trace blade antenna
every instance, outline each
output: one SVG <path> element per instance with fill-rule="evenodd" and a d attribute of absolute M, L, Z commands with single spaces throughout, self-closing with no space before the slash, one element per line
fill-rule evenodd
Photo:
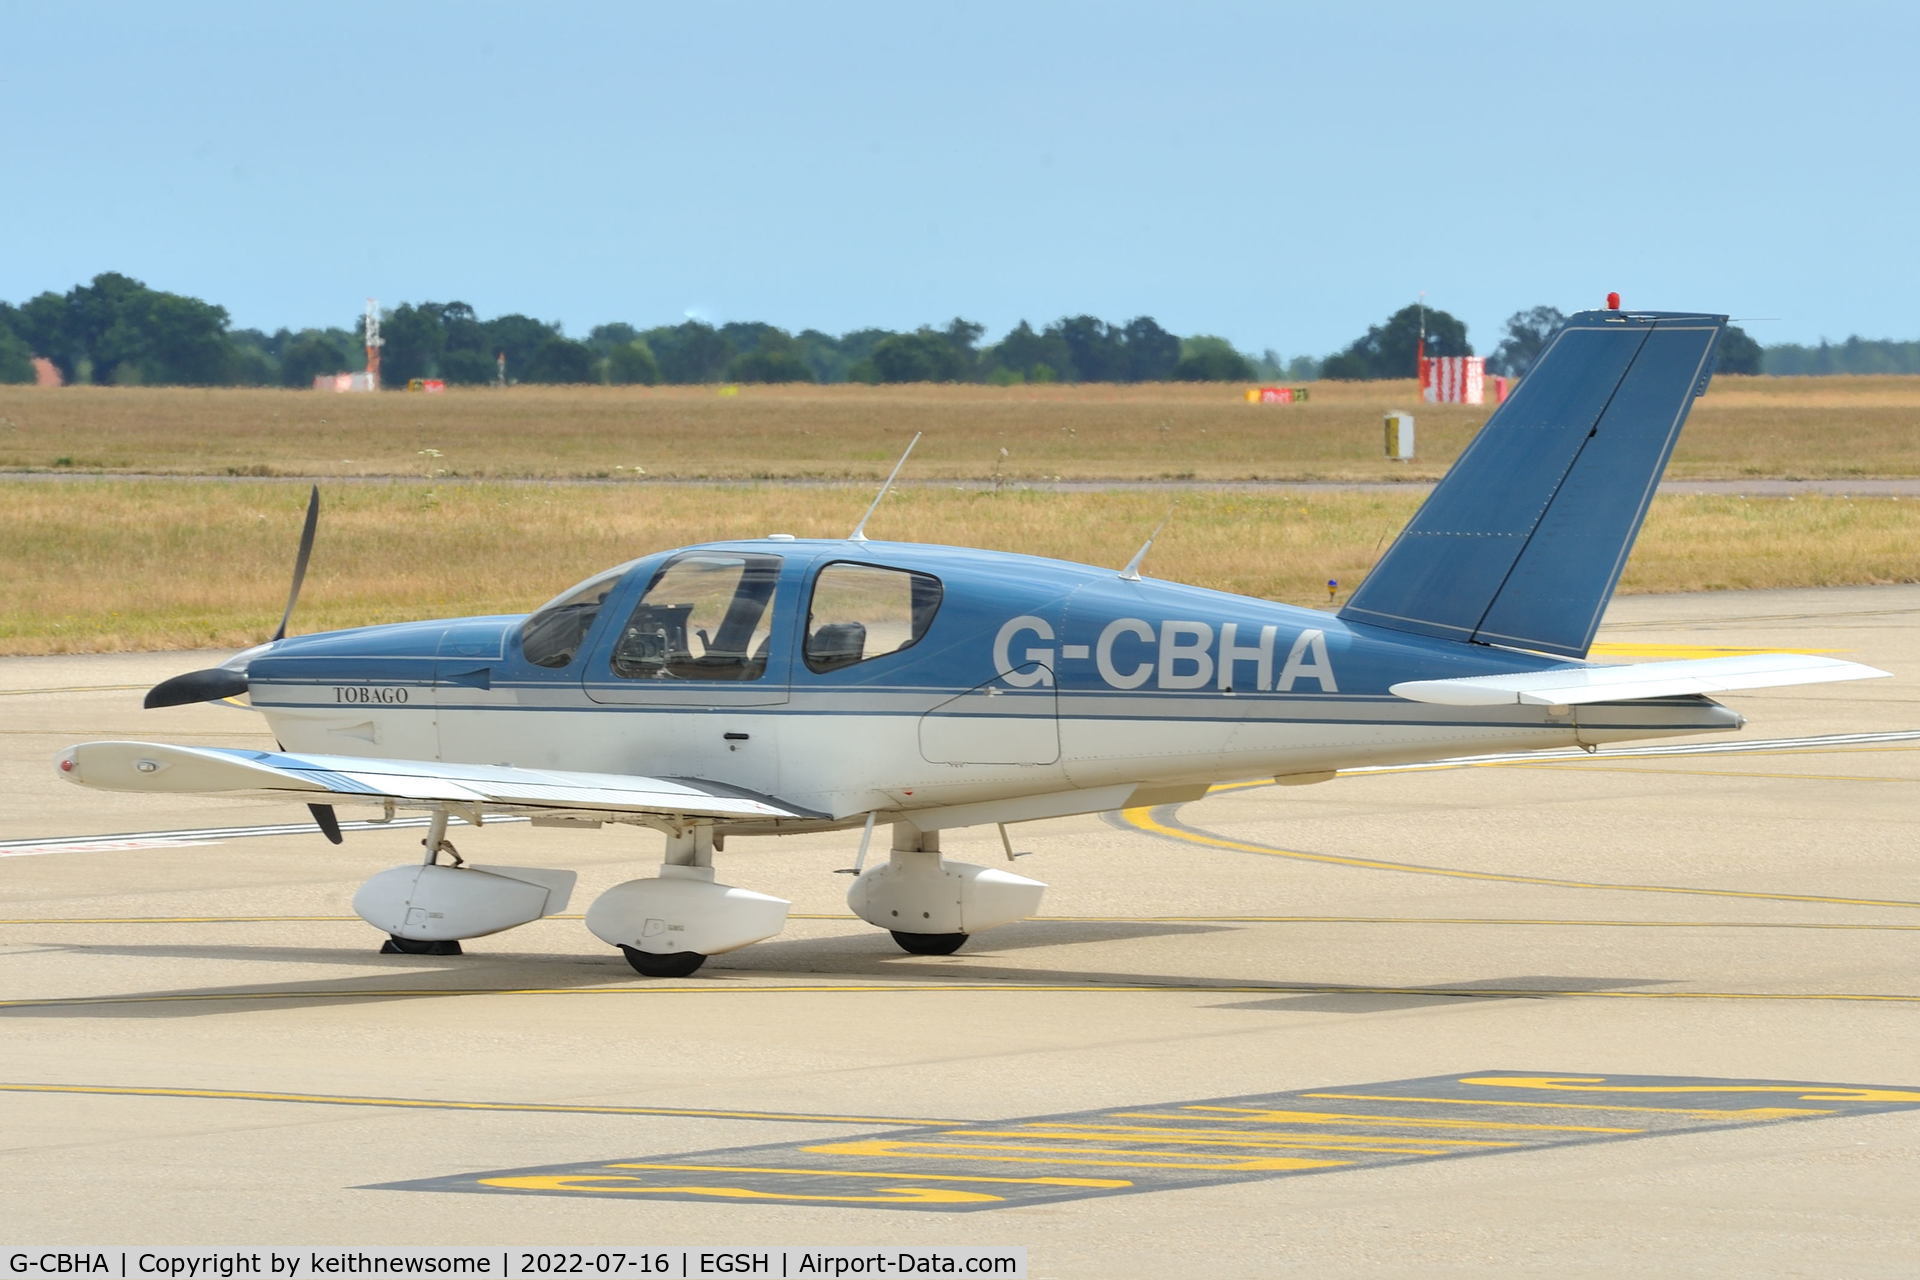
<path fill-rule="evenodd" d="M 854 530 L 849 536 L 850 541 L 863 542 L 868 541 L 864 531 L 867 523 L 891 488 L 895 480 L 923 433 L 917 431 L 870 506 Z"/>
<path fill-rule="evenodd" d="M 1118 576 L 1126 581 L 1141 581 L 1139 569 L 1157 537 L 1171 519 L 1174 509 L 1174 504 L 1170 504 L 1166 514 Z"/>
<path fill-rule="evenodd" d="M 271 640 L 276 642 L 284 638 L 300 593 L 316 535 L 320 504 L 320 495 L 316 484 L 311 490 L 304 526 L 295 563 L 290 592 L 286 607 L 279 625 Z"/>

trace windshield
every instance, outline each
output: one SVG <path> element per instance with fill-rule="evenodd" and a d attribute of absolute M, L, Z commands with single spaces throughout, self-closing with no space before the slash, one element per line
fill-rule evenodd
<path fill-rule="evenodd" d="M 520 631 L 522 651 L 530 663 L 559 670 L 571 664 L 607 596 L 631 566 L 623 565 L 597 575 L 558 597 L 529 616 Z"/>

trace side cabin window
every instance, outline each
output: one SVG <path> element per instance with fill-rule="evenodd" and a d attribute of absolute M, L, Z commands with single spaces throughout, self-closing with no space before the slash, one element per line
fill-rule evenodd
<path fill-rule="evenodd" d="M 553 600 L 529 616 L 520 631 L 522 652 L 529 662 L 546 668 L 561 669 L 571 664 L 608 595 L 631 566 L 623 565 L 597 575 Z"/>
<path fill-rule="evenodd" d="M 765 674 L 773 616 L 772 604 L 782 560 L 775 555 L 694 551 L 671 561 L 658 572 L 625 624 L 615 644 L 611 666 L 615 676 L 630 679 L 755 680 Z"/>
<path fill-rule="evenodd" d="M 919 641 L 929 627 L 942 599 L 942 583 L 932 575 L 852 562 L 834 562 L 821 569 L 815 580 L 809 607 L 804 655 L 808 668 L 816 672 L 827 672 L 904 650 Z"/>

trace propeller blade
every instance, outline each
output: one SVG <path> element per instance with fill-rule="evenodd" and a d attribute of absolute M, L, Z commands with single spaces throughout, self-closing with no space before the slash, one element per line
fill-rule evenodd
<path fill-rule="evenodd" d="M 209 701 L 235 696 L 248 690 L 248 680 L 243 673 L 225 668 L 212 668 L 187 673 L 173 677 L 152 688 L 145 697 L 144 706 L 151 709 Z"/>
<path fill-rule="evenodd" d="M 298 599 L 315 539 L 320 503 L 319 491 L 316 484 L 311 491 L 303 530 L 295 563 L 290 592 L 285 611 L 279 625 L 270 640 L 277 641 L 285 637 L 291 617 Z"/>
<path fill-rule="evenodd" d="M 308 804 L 308 808 L 315 822 L 321 831 L 330 842 L 336 845 L 343 844 L 343 837 L 336 813 L 333 806 L 324 804 Z"/>

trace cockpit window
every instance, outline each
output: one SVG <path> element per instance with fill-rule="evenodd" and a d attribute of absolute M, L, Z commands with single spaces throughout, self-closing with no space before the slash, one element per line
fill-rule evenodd
<path fill-rule="evenodd" d="M 574 660 L 605 599 L 631 566 L 623 565 L 593 577 L 534 612 L 523 625 L 520 632 L 522 651 L 530 663 L 553 669 L 565 668 Z"/>
<path fill-rule="evenodd" d="M 942 599 L 942 583 L 932 575 L 851 562 L 834 562 L 822 568 L 816 577 L 809 608 L 804 658 L 811 671 L 826 672 L 901 651 L 919 641 L 930 625 Z"/>
<path fill-rule="evenodd" d="M 782 560 L 775 555 L 694 551 L 670 561 L 655 577 L 620 633 L 611 661 L 614 675 L 628 679 L 757 680 L 766 672 L 773 617 L 772 605 Z"/>

